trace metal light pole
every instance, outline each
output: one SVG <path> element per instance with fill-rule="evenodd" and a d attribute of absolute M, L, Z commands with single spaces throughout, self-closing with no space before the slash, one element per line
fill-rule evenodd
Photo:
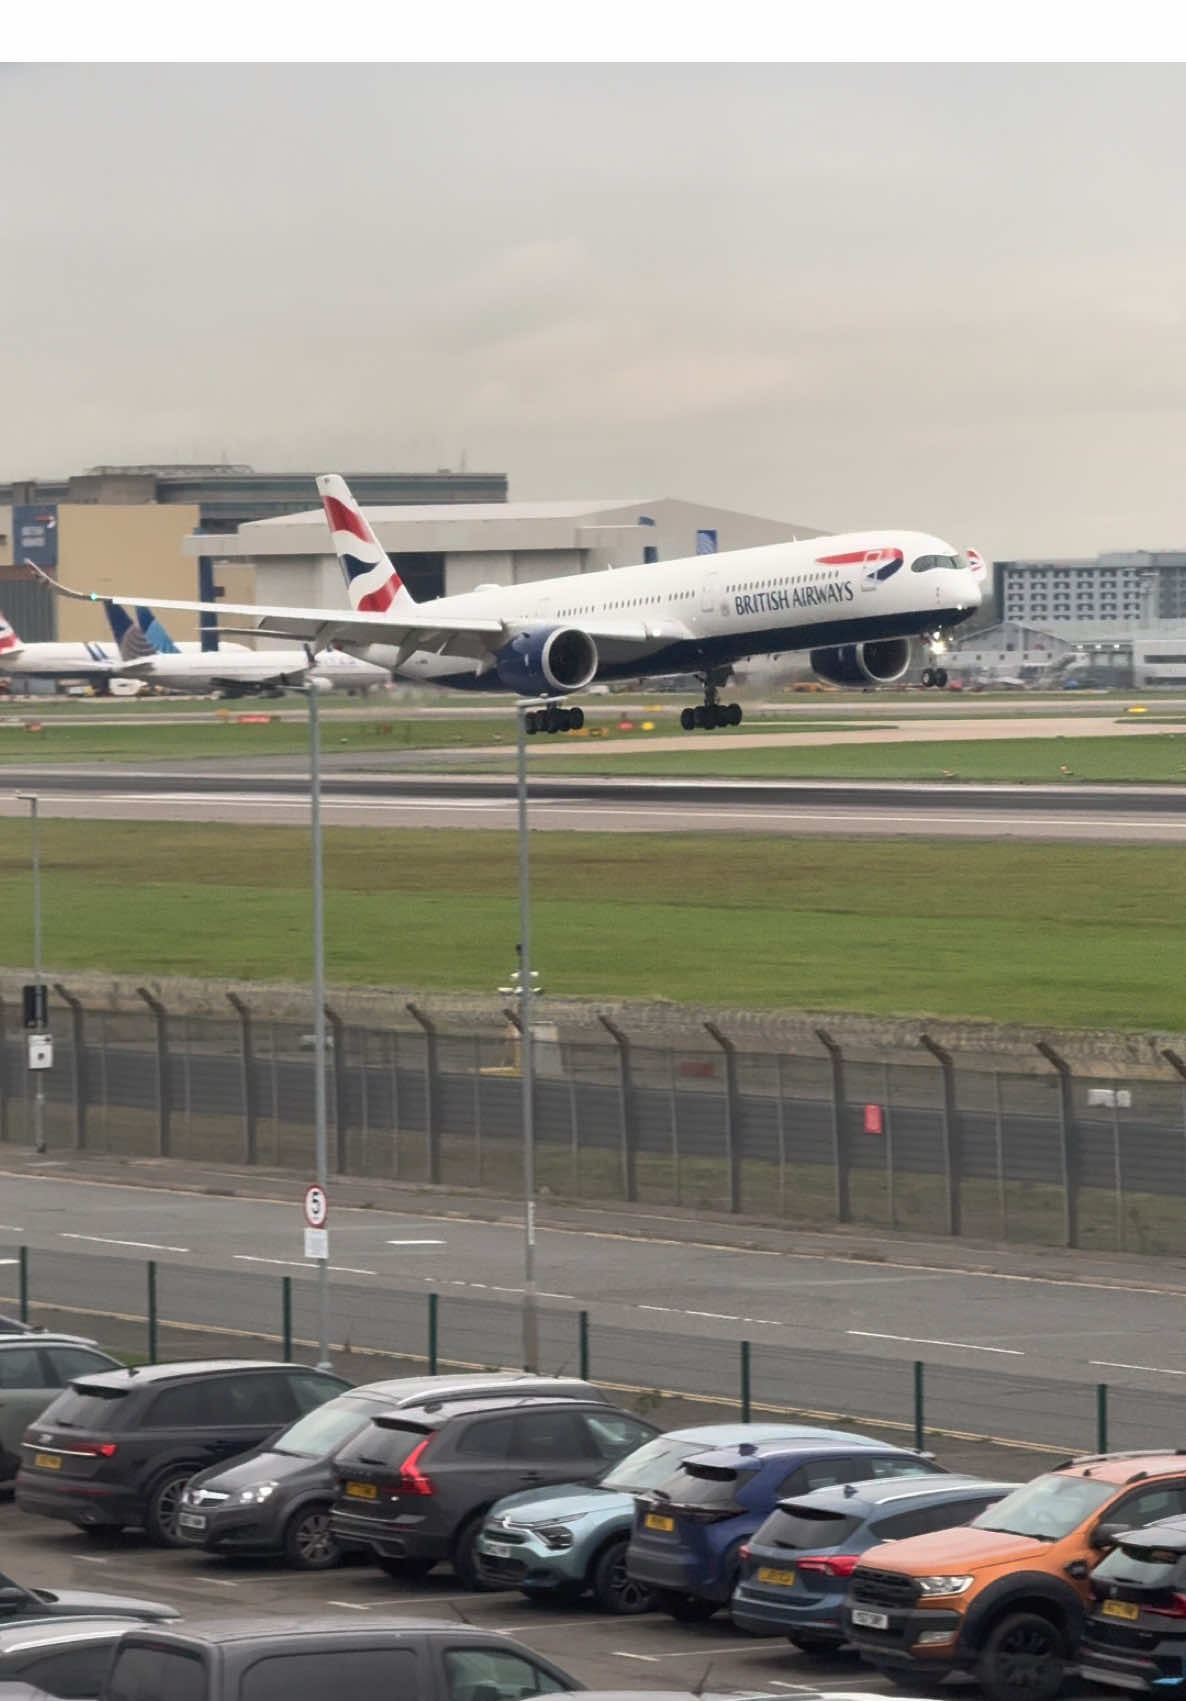
<path fill-rule="evenodd" d="M 524 1220 L 523 1366 L 527 1372 L 539 1371 L 539 1339 L 538 1306 L 535 1276 L 535 1193 L 533 991 L 531 964 L 531 936 L 530 879 L 528 842 L 526 714 L 529 705 L 521 703 L 516 706 L 517 731 L 520 934 L 519 997 L 521 1029 L 521 1060 Z"/>
<path fill-rule="evenodd" d="M 305 684 L 309 714 L 313 913 L 313 982 L 315 1066 L 314 1071 L 315 1181 L 326 1195 L 328 1188 L 325 985 L 324 896 L 321 813 L 319 692 L 315 683 L 309 679 Z M 317 1259 L 319 1369 L 330 1369 L 329 1334 L 330 1313 L 328 1255 Z"/>
<path fill-rule="evenodd" d="M 18 794 L 18 799 L 29 803 L 32 845 L 33 929 L 34 977 L 37 990 L 37 1000 L 39 1010 L 43 996 L 40 871 L 39 820 L 39 797 L 34 794 Z M 36 1152 L 43 1153 L 46 1149 L 44 1133 L 44 1071 L 36 1068 L 33 1099 L 34 1141 Z"/>

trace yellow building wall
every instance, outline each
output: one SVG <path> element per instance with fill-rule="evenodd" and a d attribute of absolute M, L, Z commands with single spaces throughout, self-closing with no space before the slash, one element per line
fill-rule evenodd
<path fill-rule="evenodd" d="M 192 600 L 197 598 L 197 561 L 182 555 L 182 540 L 197 527 L 199 514 L 197 505 L 109 505 L 63 504 L 58 507 L 59 549 L 58 579 L 64 584 L 106 596 L 116 592 L 142 592 L 147 602 L 155 598 Z M 110 632 L 102 609 L 61 597 L 57 606 L 57 634 L 62 641 L 110 640 Z M 167 614 L 163 622 L 176 642 L 198 638 L 197 615 Z"/>

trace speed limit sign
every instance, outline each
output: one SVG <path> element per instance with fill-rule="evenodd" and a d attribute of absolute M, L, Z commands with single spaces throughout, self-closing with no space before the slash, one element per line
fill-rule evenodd
<path fill-rule="evenodd" d="M 325 1191 L 318 1185 L 314 1184 L 307 1187 L 304 1199 L 304 1214 L 307 1225 L 314 1229 L 321 1229 L 325 1227 L 328 1215 L 328 1201 Z"/>

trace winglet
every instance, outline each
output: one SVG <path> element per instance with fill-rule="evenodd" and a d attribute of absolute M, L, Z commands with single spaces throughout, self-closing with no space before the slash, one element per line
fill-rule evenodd
<path fill-rule="evenodd" d="M 361 612 L 384 613 L 414 606 L 414 600 L 377 538 L 343 478 L 338 474 L 320 475 L 316 480 L 336 553 L 345 577 L 352 607 Z"/>

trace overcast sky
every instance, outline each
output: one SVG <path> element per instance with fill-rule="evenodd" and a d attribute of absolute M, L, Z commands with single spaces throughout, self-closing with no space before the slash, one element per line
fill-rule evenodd
<path fill-rule="evenodd" d="M 8 164 L 0 246 L 0 478 L 60 475 L 99 462 L 237 460 L 278 469 L 400 470 L 456 466 L 509 473 L 512 497 L 672 495 L 826 527 L 914 525 L 993 554 L 1092 553 L 1099 548 L 1186 547 L 1186 73 L 1181 66 L 263 66 L 0 67 L 0 155 Z"/>

